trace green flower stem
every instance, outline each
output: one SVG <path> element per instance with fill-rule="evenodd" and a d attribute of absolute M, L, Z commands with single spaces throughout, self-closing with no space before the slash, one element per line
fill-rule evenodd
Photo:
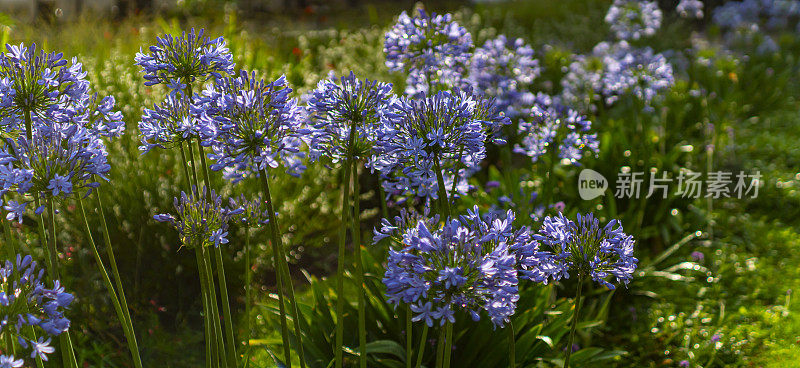
<path fill-rule="evenodd" d="M 359 174 L 358 168 L 359 160 L 352 160 L 353 198 L 352 233 L 354 242 L 354 246 L 356 269 L 356 277 L 358 297 L 357 296 L 358 314 L 359 352 L 359 362 L 361 368 L 366 368 L 367 359 L 366 354 L 365 300 L 364 291 L 365 287 L 364 282 L 364 271 L 361 245 L 360 222 L 360 197 Z"/>
<path fill-rule="evenodd" d="M 122 326 L 135 367 L 141 367 L 141 361 L 139 355 L 138 347 L 131 327 L 127 322 L 126 314 L 123 310 L 107 271 L 104 265 L 101 257 L 97 249 L 96 244 L 91 233 L 91 229 L 87 218 L 81 196 L 77 193 L 76 197 L 80 213 L 84 222 L 85 230 L 91 249 L 104 283 L 108 292 L 117 315 L 119 321 Z M 52 202 L 48 200 L 51 213 L 54 213 Z"/>
<path fill-rule="evenodd" d="M 210 305 L 213 318 L 213 325 L 216 336 L 220 354 L 219 358 L 221 367 L 228 367 L 228 361 L 225 359 L 227 348 L 225 344 L 220 319 L 219 309 L 217 301 L 216 289 L 213 278 L 213 272 L 211 268 L 211 251 L 204 247 L 202 254 L 203 256 L 203 264 L 206 270 L 206 276 L 210 295 L 209 297 L 212 302 Z"/>
<path fill-rule="evenodd" d="M 380 198 L 381 212 L 383 218 L 389 219 L 388 211 L 388 207 L 386 201 L 386 195 L 382 185 L 380 177 L 378 179 L 378 194 Z"/>
<path fill-rule="evenodd" d="M 211 269 L 210 251 L 204 248 L 203 242 L 197 246 L 201 247 L 202 263 L 198 265 L 205 269 L 205 277 L 207 284 L 207 290 L 209 301 L 209 309 L 211 321 L 211 327 L 216 337 L 217 351 L 219 354 L 218 358 L 221 362 L 220 366 L 227 367 L 228 364 L 225 345 L 220 320 L 219 308 L 217 303 L 216 288 L 213 278 L 213 272 Z M 199 194 L 201 189 L 197 177 L 197 166 L 194 151 L 190 140 L 187 144 L 189 151 L 189 156 L 192 168 L 192 175 L 197 193 Z M 210 188 L 206 187 L 206 192 L 207 198 L 210 198 Z"/>
<path fill-rule="evenodd" d="M 423 328 L 419 345 L 419 349 L 417 358 L 415 366 L 416 368 L 420 368 L 422 362 L 426 344 L 427 344 L 427 341 L 426 341 L 429 328 L 428 325 L 423 322 Z"/>
<path fill-rule="evenodd" d="M 211 302 L 209 295 L 206 271 L 204 264 L 202 253 L 202 245 L 197 245 L 195 249 L 196 258 L 200 280 L 203 299 L 204 317 L 204 324 L 206 336 L 206 350 L 207 354 L 206 359 L 206 363 L 207 367 L 218 367 L 220 354 L 219 353 L 217 341 L 217 337 L 212 326 L 210 306 Z"/>
<path fill-rule="evenodd" d="M 181 155 L 182 163 L 182 168 L 183 168 L 186 179 L 189 183 L 189 188 L 191 192 L 192 181 L 192 177 L 189 171 L 187 161 L 188 163 L 187 158 L 183 144 L 179 145 Z"/>
<path fill-rule="evenodd" d="M 4 247 L 8 252 L 9 259 L 13 261 L 16 257 L 18 251 L 17 251 L 15 243 L 14 235 L 13 235 L 9 220 L 2 219 L 3 226 L 3 230 L 5 238 L 6 246 Z M 4 199 L 1 203 L 5 203 Z"/>
<path fill-rule="evenodd" d="M 447 193 L 443 177 L 440 163 L 438 154 L 434 156 L 434 168 L 436 171 L 436 175 L 438 184 L 439 194 L 440 203 L 442 203 L 442 212 L 441 214 L 444 219 L 445 220 L 451 216 L 450 203 Z"/>
<path fill-rule="evenodd" d="M 245 246 L 244 250 L 245 254 L 245 292 L 246 296 L 245 305 L 245 319 L 246 323 L 245 338 L 246 353 L 245 356 L 245 368 L 249 368 L 250 360 L 251 316 L 251 293 L 252 273 L 250 237 L 249 226 L 245 226 Z"/>
<path fill-rule="evenodd" d="M 97 199 L 99 213 L 103 230 L 104 239 L 106 243 L 107 252 L 112 272 L 116 282 L 116 288 L 121 305 L 125 318 L 124 323 L 127 324 L 127 328 L 130 335 L 125 337 L 129 342 L 129 346 L 132 350 L 131 351 L 135 368 L 142 368 L 140 353 L 133 325 L 123 287 L 122 281 L 118 269 L 114 254 L 103 207 L 103 204 L 99 188 L 95 188 L 94 192 Z"/>
<path fill-rule="evenodd" d="M 220 247 L 214 247 L 214 253 L 216 262 L 221 301 L 224 315 L 225 333 L 226 343 L 228 347 L 226 351 L 229 363 L 233 367 L 237 367 L 236 354 L 235 348 L 236 344 L 233 329 L 233 323 L 227 287 L 222 251 Z M 197 145 L 200 158 L 204 181 L 207 189 L 206 194 L 210 201 L 210 190 L 211 184 L 204 150 L 198 138 Z"/>
<path fill-rule="evenodd" d="M 286 285 L 287 296 L 293 310 L 293 322 L 297 343 L 296 349 L 301 367 L 305 367 L 305 360 L 302 342 L 302 332 L 299 321 L 302 317 L 299 313 L 297 303 L 295 299 L 293 286 L 288 267 L 288 263 L 284 254 L 280 236 L 279 228 L 276 218 L 269 186 L 269 181 L 266 170 L 261 169 L 261 176 L 262 181 L 271 230 L 274 256 L 276 261 L 276 273 L 284 273 L 282 278 Z M 291 363 L 287 361 L 286 364 L 290 366 Z M 290 347 L 286 345 L 286 351 Z"/>
<path fill-rule="evenodd" d="M 219 364 L 217 362 L 212 360 L 216 354 L 216 345 L 211 342 L 215 340 L 210 323 L 210 309 L 207 291 L 205 284 L 204 267 L 201 267 L 201 259 L 199 250 L 196 250 L 198 271 L 198 274 L 201 280 L 201 290 L 203 301 L 203 315 L 206 351 L 206 366 L 210 368 Z M 182 167 L 187 181 L 190 192 L 191 192 L 192 182 L 192 177 L 189 171 L 188 162 L 183 144 L 179 145 L 181 156 L 181 167 Z"/>
<path fill-rule="evenodd" d="M 52 201 L 47 201 L 48 213 L 48 217 L 51 225 L 50 230 L 51 232 L 49 237 L 42 236 L 43 241 L 47 242 L 46 251 L 46 256 L 48 257 L 52 271 L 51 276 L 53 280 L 60 280 L 60 276 L 59 263 L 57 257 L 57 241 L 56 234 L 55 211 Z M 78 368 L 78 366 L 70 336 L 68 331 L 59 335 L 59 341 L 61 352 L 63 365 L 66 367 Z M 45 233 L 44 216 L 40 214 L 40 235 Z M 35 200 L 36 208 L 40 208 L 39 203 L 38 195 L 35 195 Z"/>
<path fill-rule="evenodd" d="M 443 367 L 448 368 L 450 367 L 451 355 L 452 355 L 453 335 L 453 324 L 447 321 L 446 328 L 446 339 L 444 349 L 444 363 Z"/>
<path fill-rule="evenodd" d="M 508 334 L 509 352 L 509 368 L 516 368 L 515 357 L 516 353 L 515 352 L 515 334 L 513 324 L 510 320 L 506 329 Z"/>
<path fill-rule="evenodd" d="M 342 162 L 343 179 L 342 184 L 342 199 L 341 224 L 339 238 L 337 264 L 337 296 L 336 321 L 335 368 L 343 368 L 343 349 L 344 317 L 343 313 L 344 307 L 344 277 L 346 240 L 349 209 L 350 187 L 350 178 L 351 170 L 350 159 L 348 158 Z M 355 129 L 351 129 L 349 135 L 347 147 L 352 147 L 355 140 Z"/>
<path fill-rule="evenodd" d="M 405 309 L 406 325 L 405 329 L 406 333 L 406 367 L 411 368 L 412 364 L 412 353 L 413 339 L 412 334 L 413 330 L 412 319 L 412 313 L 408 304 L 406 304 Z"/>
<path fill-rule="evenodd" d="M 446 329 L 439 326 L 439 336 L 437 340 L 437 349 L 436 356 L 435 367 L 439 368 L 443 368 L 444 356 L 444 348 L 446 340 Z"/>
<path fill-rule="evenodd" d="M 345 252 L 349 206 L 350 168 L 346 161 L 342 168 L 343 173 L 342 200 L 341 226 L 337 262 L 337 297 L 336 320 L 336 339 L 335 366 L 338 368 L 343 368 L 343 342 L 344 320 L 343 312 L 344 308 L 344 284 Z"/>
<path fill-rule="evenodd" d="M 573 316 L 572 324 L 568 341 L 568 344 L 564 364 L 564 368 L 568 368 L 576 331 L 580 313 L 581 301 L 580 303 L 583 280 L 583 274 L 579 272 L 578 277 L 578 283 L 575 302 L 575 312 Z"/>

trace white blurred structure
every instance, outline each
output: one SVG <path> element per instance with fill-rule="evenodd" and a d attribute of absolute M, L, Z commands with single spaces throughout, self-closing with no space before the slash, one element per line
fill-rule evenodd
<path fill-rule="evenodd" d="M 61 19 L 69 19 L 78 15 L 83 12 L 87 12 L 100 15 L 116 15 L 126 11 L 121 7 L 126 7 L 129 9 L 147 7 L 156 11 L 174 8 L 180 0 L 0 0 L 0 12 L 14 14 L 21 16 L 28 15 L 32 20 L 39 17 Z"/>

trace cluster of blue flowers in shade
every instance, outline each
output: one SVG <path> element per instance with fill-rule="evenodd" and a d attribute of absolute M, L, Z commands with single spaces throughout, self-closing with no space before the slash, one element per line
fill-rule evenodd
<path fill-rule="evenodd" d="M 209 194 L 205 187 L 199 192 L 194 187 L 190 194 L 181 191 L 180 198 L 174 198 L 174 207 L 177 212 L 177 216 L 170 214 L 158 214 L 153 217 L 156 221 L 170 223 L 178 232 L 182 246 L 189 248 L 212 246 L 218 247 L 223 244 L 227 244 L 228 229 L 230 220 L 245 213 L 244 207 L 228 207 L 223 205 L 223 199 L 212 189 Z M 238 205 L 232 201 L 231 205 Z"/>
<path fill-rule="evenodd" d="M 110 168 L 107 162 L 107 153 L 103 139 L 113 139 L 125 132 L 121 113 L 114 111 L 115 102 L 112 97 L 98 98 L 97 94 L 92 93 L 81 64 L 74 58 L 68 63 L 60 53 L 47 53 L 33 45 L 29 47 L 22 44 L 18 46 L 7 45 L 7 52 L 0 54 L 0 128 L 4 134 L 0 151 L 0 195 L 16 192 L 18 197 L 5 203 L 4 209 L 8 211 L 7 219 L 20 221 L 32 195 L 67 197 L 83 190 L 90 190 L 99 186 L 99 179 L 104 179 Z"/>
<path fill-rule="evenodd" d="M 552 97 L 541 93 L 536 95 L 534 104 L 531 113 L 532 121 L 522 121 L 518 126 L 521 143 L 514 146 L 514 151 L 529 156 L 535 162 L 545 153 L 552 149 L 554 145 L 558 144 L 558 158 L 577 165 L 579 160 L 583 157 L 585 151 L 598 152 L 599 144 L 596 134 L 589 133 L 592 123 L 576 111 L 555 101 Z"/>
<path fill-rule="evenodd" d="M 412 17 L 405 12 L 401 13 L 396 24 L 387 32 L 384 44 L 384 51 L 386 55 L 386 66 L 393 71 L 402 71 L 407 73 L 406 94 L 416 96 L 433 93 L 439 90 L 463 86 L 463 76 L 470 58 L 473 43 L 471 34 L 463 27 L 453 20 L 450 14 L 440 15 L 430 14 L 418 8 L 417 14 Z"/>
<path fill-rule="evenodd" d="M 20 346 L 24 349 L 31 349 L 30 358 L 40 358 L 44 361 L 48 361 L 48 355 L 54 352 L 55 348 L 50 345 L 52 338 L 68 330 L 71 322 L 65 317 L 64 312 L 72 303 L 74 299 L 73 295 L 64 291 L 58 280 L 54 281 L 52 288 L 48 288 L 43 281 L 44 272 L 30 256 L 17 255 L 16 260 L 6 260 L 0 270 L 0 313 L 2 317 L 0 324 L 3 333 L 7 333 L 15 337 Z M 0 366 L 15 367 L 21 367 L 25 364 L 25 360 L 21 358 L 16 358 L 12 355 L 0 355 Z M 38 338 L 34 338 L 33 332 L 37 331 Z"/>
<path fill-rule="evenodd" d="M 569 70 L 561 82 L 563 89 L 560 97 L 566 104 L 591 111 L 596 110 L 598 104 L 612 105 L 627 96 L 636 98 L 647 106 L 664 91 L 674 84 L 674 74 L 672 66 L 663 54 L 655 52 L 648 47 L 639 48 L 633 47 L 623 40 L 614 43 L 602 42 L 595 46 L 591 55 L 578 55 L 570 66 Z"/>
<path fill-rule="evenodd" d="M 541 73 L 539 62 L 535 57 L 534 50 L 521 39 L 508 40 L 505 36 L 501 35 L 494 39 L 487 40 L 484 45 L 476 49 L 471 60 L 469 70 L 469 79 L 475 91 L 479 91 L 487 97 L 494 99 L 498 108 L 510 117 L 515 117 L 525 113 L 529 106 L 532 95 L 529 91 L 534 81 Z"/>
<path fill-rule="evenodd" d="M 640 38 L 653 36 L 660 27 L 662 20 L 662 13 L 656 1 L 628 0 L 615 0 L 605 16 L 605 20 L 610 26 L 611 30 L 619 39 L 626 40 L 639 40 Z"/>

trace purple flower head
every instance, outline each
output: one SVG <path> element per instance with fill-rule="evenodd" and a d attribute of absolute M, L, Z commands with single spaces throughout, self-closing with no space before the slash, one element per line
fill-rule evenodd
<path fill-rule="evenodd" d="M 65 198 L 86 189 L 90 190 L 99 186 L 99 179 L 107 180 L 106 175 L 110 169 L 107 159 L 107 152 L 103 141 L 91 131 L 79 125 L 54 123 L 49 125 L 35 123 L 32 132 L 33 138 L 30 142 L 24 135 L 18 135 L 15 140 L 6 138 L 4 147 L 0 147 L 0 193 L 4 194 L 13 191 L 22 194 L 39 193 L 46 197 L 60 196 Z"/>
<path fill-rule="evenodd" d="M 550 272 L 547 276 L 554 280 L 569 276 L 569 271 L 577 272 L 582 277 L 591 276 L 593 280 L 613 290 L 615 286 L 607 280 L 611 276 L 615 277 L 616 281 L 627 285 L 632 278 L 633 273 L 639 261 L 633 255 L 634 238 L 624 233 L 621 224 L 616 220 L 612 220 L 605 226 L 601 228 L 598 220 L 592 214 L 578 215 L 577 221 L 570 220 L 560 214 L 555 217 L 546 217 L 539 233 L 532 237 L 549 249 L 542 252 L 542 257 L 549 257 L 550 264 L 557 268 L 558 272 Z"/>
<path fill-rule="evenodd" d="M 213 189 L 208 194 L 205 187 L 199 194 L 195 188 L 189 195 L 182 191 L 180 198 L 174 198 L 174 205 L 178 217 L 170 214 L 160 214 L 153 216 L 156 221 L 169 223 L 176 228 L 179 234 L 181 245 L 190 248 L 198 246 L 213 246 L 217 247 L 228 242 L 226 238 L 229 220 L 242 213 L 241 208 L 224 207 L 221 199 Z"/>
<path fill-rule="evenodd" d="M 211 77 L 221 78 L 223 73 L 233 74 L 234 68 L 233 57 L 226 45 L 225 40 L 221 37 L 215 39 L 205 36 L 203 28 L 196 32 L 193 27 L 188 33 L 184 31 L 180 37 L 167 34 L 157 38 L 157 45 L 150 46 L 147 53 L 141 49 L 135 58 L 136 65 L 140 66 L 144 75 L 145 85 L 168 84 L 173 86 L 177 83 L 189 84 L 198 80 L 205 80 Z"/>
<path fill-rule="evenodd" d="M 704 12 L 703 13 L 704 5 L 701 0 L 680 0 L 675 10 L 681 17 L 688 18 L 692 18 L 699 19 L 703 18 Z"/>
<path fill-rule="evenodd" d="M 369 166 L 380 171 L 384 178 L 384 186 L 389 193 L 412 194 L 422 198 L 438 198 L 436 164 L 438 160 L 448 192 L 462 193 L 468 189 L 466 178 L 470 170 L 474 170 L 485 156 L 485 141 L 488 134 L 495 132 L 510 121 L 489 102 L 475 98 L 468 90 L 441 91 L 435 95 L 421 99 L 396 99 L 385 114 L 382 128 L 378 133 L 378 140 L 375 145 L 376 154 L 370 161 Z"/>
<path fill-rule="evenodd" d="M 514 230 L 511 225 L 513 218 L 502 220 L 495 217 L 482 218 L 476 207 L 467 214 L 457 219 L 448 219 L 444 224 L 427 217 L 405 213 L 398 217 L 395 224 L 385 221 L 380 231 L 376 231 L 376 241 L 385 238 L 392 239 L 384 281 L 389 302 L 395 306 L 404 303 L 409 305 L 415 314 L 414 321 L 423 321 L 431 327 L 438 320 L 440 324 L 455 322 L 454 311 L 459 309 L 469 313 L 477 319 L 483 310 L 495 326 L 503 326 L 514 312 L 519 298 L 515 250 L 530 240 L 526 229 Z"/>
<path fill-rule="evenodd" d="M 44 272 L 30 256 L 17 255 L 16 260 L 6 260 L 0 264 L 0 316 L 0 332 L 9 332 L 14 335 L 21 348 L 31 350 L 30 358 L 37 356 L 46 361 L 55 350 L 50 344 L 50 337 L 59 335 L 69 329 L 71 323 L 64 314 L 74 300 L 72 294 L 65 292 L 59 281 L 55 281 L 52 288 L 48 288 L 43 280 Z M 25 359 L 16 359 L 11 356 L 0 356 L 0 367 L 21 367 Z M 37 340 L 32 332 L 39 336 Z"/>
<path fill-rule="evenodd" d="M 256 196 L 253 200 L 248 200 L 243 194 L 235 199 L 230 197 L 228 208 L 232 210 L 235 219 L 238 222 L 249 228 L 258 227 L 269 222 L 269 218 L 264 201 L 260 196 Z"/>
<path fill-rule="evenodd" d="M 641 38 L 653 36 L 660 27 L 662 20 L 662 13 L 656 1 L 636 0 L 614 0 L 605 17 L 605 22 L 609 24 L 612 32 L 621 40 L 637 40 Z"/>
<path fill-rule="evenodd" d="M 461 86 L 464 82 L 463 78 L 470 55 L 470 50 L 473 44 L 470 33 L 453 20 L 450 14 L 440 15 L 430 14 L 419 8 L 415 16 L 411 17 L 405 12 L 401 13 L 396 24 L 386 33 L 384 45 L 387 67 L 393 71 L 404 71 L 408 74 L 406 94 L 413 96 L 424 94 L 430 95 L 440 90 Z"/>
<path fill-rule="evenodd" d="M 297 176 L 306 169 L 303 163 L 304 154 L 300 150 L 302 143 L 304 112 L 294 99 L 288 97 L 292 91 L 288 86 L 284 75 L 269 83 L 256 78 L 255 74 L 242 71 L 239 76 L 221 79 L 214 85 L 210 85 L 198 102 L 196 115 L 208 132 L 204 134 L 203 144 L 212 147 L 213 153 L 208 156 L 216 162 L 210 166 L 214 171 L 223 170 L 225 177 L 236 183 L 246 177 L 283 166 L 288 173 Z"/>
<path fill-rule="evenodd" d="M 7 355 L 0 355 L 0 368 L 16 368 L 21 367 L 25 364 L 24 360 L 20 359 L 16 359 L 13 355 L 5 356 Z"/>
<path fill-rule="evenodd" d="M 515 117 L 522 112 L 524 100 L 535 79 L 542 72 L 539 63 L 534 54 L 534 50 L 521 39 L 507 40 L 505 36 L 501 35 L 494 39 L 488 40 L 484 45 L 476 49 L 472 57 L 469 69 L 469 79 L 474 89 L 494 99 L 499 109 L 509 116 Z"/>
<path fill-rule="evenodd" d="M 189 142 L 194 138 L 209 138 L 207 134 L 208 130 L 205 124 L 197 118 L 199 108 L 183 95 L 174 95 L 170 94 L 161 104 L 154 105 L 152 109 L 145 108 L 139 126 L 142 144 L 139 148 L 144 154 L 155 148 L 169 149 L 179 146 L 183 143 Z M 200 97 L 196 94 L 192 100 L 196 100 Z"/>
<path fill-rule="evenodd" d="M 562 81 L 562 97 L 565 102 L 583 111 L 594 111 L 597 104 L 613 104 L 625 96 L 632 96 L 644 102 L 648 108 L 651 101 L 674 84 L 673 68 L 663 54 L 655 53 L 649 48 L 634 48 L 624 41 L 615 43 L 601 42 L 595 46 L 591 55 L 585 56 L 577 56 Z"/>
<path fill-rule="evenodd" d="M 0 130 L 13 135 L 25 133 L 30 139 L 35 125 L 72 124 L 84 126 L 97 136 L 117 137 L 122 134 L 125 128 L 121 113 L 114 111 L 114 97 L 106 97 L 99 100 L 97 94 L 91 94 L 90 84 L 86 79 L 86 73 L 76 58 L 72 58 L 70 62 L 62 58 L 63 54 L 54 52 L 48 53 L 34 45 L 28 47 L 22 44 L 18 46 L 6 45 L 7 52 L 0 54 Z"/>
<path fill-rule="evenodd" d="M 591 122 L 574 110 L 560 104 L 549 96 L 540 93 L 536 96 L 536 100 L 531 110 L 531 121 L 522 121 L 518 127 L 518 132 L 521 137 L 521 143 L 515 146 L 514 151 L 529 156 L 535 162 L 546 152 L 557 145 L 559 158 L 567 160 L 574 165 L 579 165 L 578 160 L 582 159 L 585 152 L 598 152 L 599 144 L 596 134 L 589 132 L 591 128 Z"/>
<path fill-rule="evenodd" d="M 308 102 L 308 111 L 313 122 L 313 133 L 315 144 L 311 144 L 311 158 L 329 157 L 333 162 L 343 161 L 351 156 L 357 159 L 367 159 L 373 154 L 372 149 L 377 137 L 381 119 L 393 97 L 391 84 L 374 81 L 357 79 L 354 73 L 339 79 L 332 77 L 319 82 L 316 89 L 311 92 Z M 352 144 L 350 140 L 350 132 L 355 126 L 355 131 Z"/>

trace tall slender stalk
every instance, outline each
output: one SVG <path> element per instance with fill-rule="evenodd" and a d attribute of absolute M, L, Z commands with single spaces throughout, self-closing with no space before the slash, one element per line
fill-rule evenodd
<path fill-rule="evenodd" d="M 445 220 L 451 216 L 450 206 L 450 202 L 447 193 L 446 188 L 443 177 L 439 157 L 438 155 L 434 155 L 434 168 L 436 172 L 438 187 L 440 203 L 442 203 L 442 209 L 440 213 Z M 454 180 L 458 180 L 455 177 Z"/>
<path fill-rule="evenodd" d="M 412 333 L 413 329 L 412 318 L 412 313 L 408 304 L 405 305 L 406 329 L 406 367 L 411 368 L 412 364 L 412 354 L 413 338 Z"/>
<path fill-rule="evenodd" d="M 344 307 L 344 281 L 345 253 L 347 228 L 349 213 L 350 183 L 351 167 L 350 163 L 351 149 L 355 140 L 355 129 L 350 129 L 347 148 L 347 158 L 342 163 L 343 174 L 341 223 L 337 263 L 337 296 L 336 321 L 335 368 L 343 368 L 343 349 L 344 317 L 343 313 Z"/>
<path fill-rule="evenodd" d="M 103 204 L 99 188 L 94 189 L 97 200 L 99 213 L 103 230 L 104 239 L 106 243 L 108 257 L 113 275 L 116 282 L 116 289 L 125 319 L 124 323 L 127 324 L 127 328 L 130 335 L 125 337 L 129 342 L 134 363 L 134 367 L 138 368 L 142 368 L 142 366 L 138 344 L 136 339 L 135 332 L 129 310 L 123 287 L 122 280 L 120 276 L 114 254 L 103 207 Z"/>
<path fill-rule="evenodd" d="M 516 353 L 515 352 L 515 334 L 513 324 L 510 320 L 506 329 L 508 334 L 509 352 L 509 368 L 516 368 L 515 357 Z"/>
<path fill-rule="evenodd" d="M 453 325 L 451 322 L 447 322 L 446 327 L 446 334 L 444 357 L 444 363 L 443 367 L 448 368 L 450 367 L 451 356 L 452 352 L 453 340 Z"/>
<path fill-rule="evenodd" d="M 353 200 L 352 231 L 354 243 L 354 248 L 356 268 L 356 280 L 358 287 L 356 288 L 358 295 L 357 299 L 358 311 L 358 326 L 359 348 L 359 364 L 361 368 L 366 368 L 367 359 L 366 354 L 365 300 L 364 291 L 365 287 L 363 278 L 364 270 L 361 245 L 360 222 L 360 192 L 358 168 L 359 161 L 353 158 L 352 163 L 353 189 Z"/>
<path fill-rule="evenodd" d="M 216 261 L 221 300 L 224 316 L 226 345 L 228 345 L 227 352 L 229 363 L 233 368 L 237 366 L 235 349 L 236 341 L 234 337 L 232 316 L 230 308 L 230 304 L 228 294 L 222 251 L 220 247 L 214 247 L 214 253 Z M 210 178 L 203 146 L 198 138 L 197 145 L 202 168 L 205 185 L 207 189 L 206 194 L 210 201 Z"/>
<path fill-rule="evenodd" d="M 425 348 L 427 341 L 426 341 L 429 328 L 428 325 L 423 323 L 423 328 L 421 336 L 419 345 L 419 349 L 415 366 L 416 368 L 420 368 L 423 359 Z"/>
<path fill-rule="evenodd" d="M 246 296 L 245 305 L 245 319 L 246 323 L 245 340 L 246 351 L 245 358 L 245 368 L 249 368 L 250 362 L 250 355 L 251 319 L 251 293 L 252 273 L 251 254 L 250 235 L 249 226 L 245 226 L 245 246 L 244 250 L 245 254 L 245 292 Z"/>
<path fill-rule="evenodd" d="M 131 355 L 133 362 L 136 367 L 142 367 L 137 344 L 131 327 L 127 322 L 126 314 L 123 310 L 116 292 L 100 255 L 97 249 L 96 244 L 91 233 L 91 229 L 87 218 L 81 196 L 79 193 L 76 197 L 80 213 L 84 223 L 87 238 L 102 278 L 110 297 L 118 318 L 122 326 Z M 48 201 L 51 213 L 54 213 L 52 201 Z"/>
<path fill-rule="evenodd" d="M 301 367 L 305 367 L 305 361 L 302 343 L 302 332 L 299 321 L 302 317 L 299 313 L 297 303 L 295 299 L 293 286 L 288 267 L 288 263 L 285 257 L 281 243 L 280 235 L 269 186 L 269 181 L 266 170 L 261 169 L 261 177 L 266 201 L 269 220 L 271 231 L 274 255 L 276 260 L 277 272 L 282 272 L 286 288 L 288 292 L 287 296 L 293 310 L 293 322 L 297 343 L 296 349 Z M 287 366 L 291 363 L 287 361 Z"/>
<path fill-rule="evenodd" d="M 226 354 L 227 348 L 225 345 L 220 319 L 219 308 L 217 304 L 217 300 L 216 289 L 213 278 L 213 272 L 211 268 L 211 257 L 210 252 L 212 252 L 203 246 L 203 265 L 206 270 L 206 276 L 208 285 L 209 297 L 212 302 L 211 305 L 211 312 L 214 317 L 212 322 L 217 339 L 220 354 L 219 358 L 221 367 L 228 367 L 228 362 L 226 359 Z M 236 368 L 234 366 L 230 368 Z"/>
<path fill-rule="evenodd" d="M 209 293 L 208 279 L 202 253 L 202 244 L 195 246 L 196 259 L 201 286 L 201 290 L 203 299 L 204 314 L 204 323 L 206 335 L 206 343 L 207 357 L 206 363 L 208 367 L 218 367 L 220 355 L 218 340 L 211 319 L 211 299 Z"/>
<path fill-rule="evenodd" d="M 197 245 L 202 249 L 201 254 L 202 258 L 201 263 L 197 266 L 205 268 L 206 290 L 209 301 L 209 309 L 211 321 L 210 329 L 213 329 L 216 339 L 217 350 L 222 367 L 227 367 L 228 364 L 224 339 L 220 322 L 220 316 L 218 308 L 216 293 L 216 287 L 213 278 L 213 272 L 210 267 L 211 262 L 209 253 L 202 244 Z M 189 151 L 189 157 L 192 168 L 191 172 L 195 187 L 196 192 L 198 196 L 201 190 L 197 176 L 197 165 L 195 159 L 194 150 L 190 140 L 187 144 Z M 210 197 L 210 188 L 206 187 L 206 195 Z"/>
<path fill-rule="evenodd" d="M 199 246 L 196 245 L 195 251 L 196 255 L 198 269 L 198 273 L 201 283 L 201 291 L 203 303 L 203 315 L 205 340 L 206 366 L 210 368 L 218 366 L 218 361 L 216 361 L 217 353 L 216 337 L 215 337 L 211 326 L 210 313 L 210 301 L 208 297 L 207 288 L 205 284 L 205 268 L 201 266 L 202 262 Z M 192 187 L 197 187 L 196 182 L 196 176 L 193 181 L 189 170 L 187 157 L 182 142 L 179 146 L 181 157 L 181 167 L 183 168 L 184 174 L 188 183 L 189 191 L 192 192 Z"/>
<path fill-rule="evenodd" d="M 442 368 L 444 360 L 444 348 L 446 340 L 446 329 L 441 327 L 439 329 L 439 336 L 437 342 L 437 348 L 435 366 L 437 368 Z"/>
<path fill-rule="evenodd" d="M 577 328 L 579 317 L 581 305 L 581 295 L 583 280 L 583 274 L 579 272 L 578 277 L 578 284 L 576 293 L 575 306 L 575 311 L 570 332 L 564 365 L 564 368 L 568 368 L 574 342 L 575 333 Z"/>

